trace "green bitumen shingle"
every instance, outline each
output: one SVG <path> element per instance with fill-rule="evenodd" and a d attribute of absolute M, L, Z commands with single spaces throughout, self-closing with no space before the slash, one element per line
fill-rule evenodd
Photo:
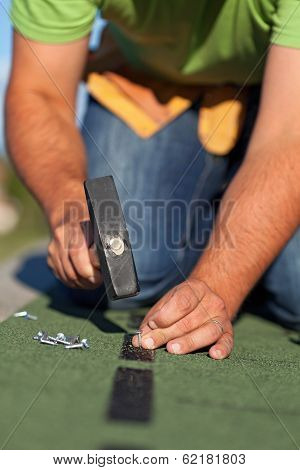
<path fill-rule="evenodd" d="M 26 308 L 38 316 L 38 322 L 12 318 L 0 325 L 0 347 L 1 351 L 0 372 L 1 401 L 0 406 L 0 446 L 9 449 L 242 449 L 294 449 L 300 446 L 300 347 L 290 333 L 264 320 L 245 314 L 236 324 L 235 351 L 229 359 L 215 362 L 202 352 L 183 356 L 170 355 L 162 348 L 156 352 L 154 362 L 127 361 L 119 358 L 125 331 L 132 331 L 134 324 L 143 311 L 118 311 L 96 312 L 90 321 L 86 321 L 87 312 L 75 306 L 61 305 L 60 311 L 51 306 L 50 297 L 42 296 Z M 151 416 L 147 422 L 113 421 L 108 419 L 115 373 L 118 367 L 151 369 L 153 373 Z M 40 328 L 51 333 L 63 332 L 89 338 L 91 345 L 90 350 L 66 350 L 62 347 L 53 347 L 39 344 L 31 338 Z"/>

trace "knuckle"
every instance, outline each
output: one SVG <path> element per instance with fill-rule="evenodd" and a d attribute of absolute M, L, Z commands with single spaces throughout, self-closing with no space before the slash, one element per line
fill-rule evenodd
<path fill-rule="evenodd" d="M 178 322 L 179 329 L 183 332 L 186 332 L 192 330 L 194 326 L 192 319 L 188 316 L 186 316 L 179 321 L 181 322 Z"/>
<path fill-rule="evenodd" d="M 198 302 L 197 296 L 196 295 L 194 291 L 191 287 L 188 282 L 183 282 L 176 290 L 176 299 L 175 297 L 176 307 L 182 312 L 189 312 L 195 308 Z"/>
<path fill-rule="evenodd" d="M 187 348 L 189 351 L 197 349 L 196 343 L 196 339 L 195 339 L 194 335 L 188 335 L 186 338 L 186 344 Z"/>
<path fill-rule="evenodd" d="M 226 310 L 226 306 L 224 301 L 221 297 L 217 296 L 216 295 L 215 303 L 216 301 L 216 306 L 217 310 L 221 311 L 222 312 Z"/>
<path fill-rule="evenodd" d="M 178 309 L 182 312 L 185 312 L 190 311 L 191 307 L 191 301 L 189 295 L 186 291 L 180 291 L 182 292 L 178 292 L 178 294 L 176 298 L 176 305 Z"/>
<path fill-rule="evenodd" d="M 49 246 L 48 244 L 48 254 L 51 256 L 53 256 L 55 252 L 55 247 L 53 242 L 50 242 Z"/>
<path fill-rule="evenodd" d="M 212 307 L 216 314 L 222 314 L 226 313 L 226 306 L 224 300 L 220 297 L 216 295 L 214 295 L 211 300 L 211 309 Z"/>
<path fill-rule="evenodd" d="M 167 342 L 167 337 L 164 331 L 162 330 L 157 330 L 156 338 L 155 343 L 164 344 Z"/>
<path fill-rule="evenodd" d="M 64 235 L 65 231 L 65 225 L 60 225 L 55 228 L 54 227 L 53 234 L 53 238 L 59 242 Z"/>
<path fill-rule="evenodd" d="M 163 312 L 158 312 L 153 319 L 156 325 L 160 327 L 167 327 L 168 325 L 169 324 L 167 319 Z M 150 321 L 153 318 L 149 318 Z"/>

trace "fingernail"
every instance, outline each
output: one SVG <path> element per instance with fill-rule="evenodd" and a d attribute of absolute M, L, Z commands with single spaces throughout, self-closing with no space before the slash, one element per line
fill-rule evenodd
<path fill-rule="evenodd" d="M 171 351 L 175 354 L 179 354 L 181 350 L 181 347 L 179 343 L 173 343 L 171 346 Z"/>
<path fill-rule="evenodd" d="M 157 327 L 157 326 L 154 320 L 150 320 L 148 323 L 149 327 L 152 329 L 156 329 Z"/>
<path fill-rule="evenodd" d="M 148 338 L 143 341 L 147 349 L 154 349 L 154 342 L 152 338 Z"/>
<path fill-rule="evenodd" d="M 215 349 L 213 353 L 215 358 L 217 359 L 221 359 L 222 357 L 222 353 L 219 349 Z"/>
<path fill-rule="evenodd" d="M 96 281 L 96 280 L 94 276 L 90 276 L 89 278 L 88 276 L 88 279 L 91 283 L 95 283 Z"/>
<path fill-rule="evenodd" d="M 138 347 L 138 337 L 136 334 L 134 337 L 133 335 L 132 342 L 133 346 Z"/>

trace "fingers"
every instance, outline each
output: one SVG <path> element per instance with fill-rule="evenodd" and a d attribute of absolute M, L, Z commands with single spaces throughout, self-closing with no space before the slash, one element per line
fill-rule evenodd
<path fill-rule="evenodd" d="M 231 348 L 229 348 L 229 342 L 226 350 L 227 353 L 224 352 L 224 343 L 230 335 L 230 331 L 226 331 L 223 335 L 221 331 L 220 325 L 212 321 L 208 321 L 199 328 L 187 334 L 180 337 L 176 338 L 171 341 L 167 343 L 167 348 L 168 352 L 175 354 L 184 354 L 195 351 L 216 342 L 219 344 L 221 341 L 222 353 L 222 357 L 218 357 L 218 352 L 215 358 L 220 359 L 226 357 L 230 354 L 233 344 L 233 340 L 231 344 Z M 230 326 L 226 324 L 222 327 L 229 330 Z M 221 340 L 225 336 L 226 339 Z M 217 351 L 219 347 L 218 345 Z"/>
<path fill-rule="evenodd" d="M 93 259 L 93 265 L 84 235 L 79 224 L 73 226 L 67 225 L 60 226 L 53 235 L 53 238 L 48 248 L 48 265 L 53 270 L 55 275 L 59 278 L 66 284 L 72 287 L 91 289 L 96 288 L 102 281 L 101 274 L 98 268 L 94 267 L 95 259 Z"/>
<path fill-rule="evenodd" d="M 197 287 L 192 279 L 191 281 L 186 281 L 174 288 L 166 299 L 161 305 L 157 304 L 151 310 L 143 322 L 144 325 L 146 319 L 146 322 L 151 329 L 160 328 L 165 328 L 170 326 L 193 311 L 202 300 L 206 291 L 204 283 L 197 281 Z"/>
<path fill-rule="evenodd" d="M 209 353 L 210 357 L 217 360 L 224 359 L 229 356 L 233 348 L 233 334 L 231 324 L 226 325 L 229 331 L 226 331 L 223 335 L 220 325 L 209 320 L 200 327 L 184 335 L 180 336 L 181 334 L 180 327 L 177 332 L 179 336 L 175 338 L 174 334 L 177 330 L 173 327 L 163 330 L 158 329 L 142 338 L 142 346 L 146 349 L 154 349 L 164 344 L 167 344 L 167 351 L 174 354 L 186 354 L 216 343 L 210 348 Z M 190 324 L 185 326 L 192 328 L 197 320 L 192 315 L 191 313 Z M 133 345 L 138 346 L 136 339 Z"/>
<path fill-rule="evenodd" d="M 191 313 L 187 315 L 182 318 L 177 322 L 167 328 L 157 328 L 153 330 L 148 331 L 142 335 L 142 346 L 147 349 L 152 349 L 157 348 L 167 343 L 171 340 L 178 337 L 183 335 L 199 327 L 203 323 L 207 320 L 207 315 L 205 311 L 200 304 L 196 309 Z M 137 337 L 133 337 L 133 343 L 136 347 L 138 344 Z"/>
<path fill-rule="evenodd" d="M 175 354 L 186 354 L 208 346 L 215 345 L 210 348 L 210 357 L 217 359 L 221 359 L 229 355 L 233 346 L 233 335 L 231 322 L 227 314 L 226 306 L 222 298 L 213 292 L 206 283 L 195 279 L 190 279 L 170 291 L 150 310 L 141 324 L 142 336 L 142 347 L 146 349 L 154 349 L 166 344 L 168 352 Z M 133 345 L 138 347 L 138 339 L 136 335 L 132 341 Z"/>
<path fill-rule="evenodd" d="M 72 238 L 70 239 L 68 252 L 70 260 L 73 266 L 76 273 L 78 279 L 86 285 L 91 286 L 88 288 L 96 287 L 100 284 L 101 280 L 101 275 L 99 270 L 92 264 L 88 248 L 86 244 L 86 241 L 79 227 L 75 230 L 78 230 L 77 234 L 73 234 Z"/>
<path fill-rule="evenodd" d="M 49 245 L 47 261 L 49 267 L 52 269 L 53 273 L 57 279 L 60 279 L 63 283 L 67 284 L 68 283 L 67 276 L 66 276 L 60 260 L 56 255 L 54 247 L 52 250 L 51 245 Z"/>
<path fill-rule="evenodd" d="M 221 337 L 216 343 L 216 344 L 211 347 L 209 351 L 209 355 L 214 359 L 223 359 L 229 356 L 232 351 L 233 347 L 233 333 L 231 332 L 225 332 Z"/>
<path fill-rule="evenodd" d="M 89 252 L 90 263 L 91 261 L 92 266 L 99 270 L 100 268 L 100 263 L 96 248 L 95 244 L 94 244 L 89 248 L 88 252 Z"/>
<path fill-rule="evenodd" d="M 152 317 L 154 313 L 162 307 L 165 303 L 169 301 L 169 300 L 174 294 L 174 289 L 172 289 L 166 294 L 152 307 L 144 318 L 140 326 L 140 330 L 144 333 L 144 330 L 150 331 L 151 329 L 148 324 L 148 320 Z"/>
<path fill-rule="evenodd" d="M 60 248 L 56 246 L 53 242 L 49 247 L 49 254 L 47 260 L 49 266 L 53 271 L 55 276 L 59 279 L 65 284 L 71 287 L 76 288 L 82 288 L 82 283 L 75 271 L 69 259 L 66 254 L 61 252 Z"/>

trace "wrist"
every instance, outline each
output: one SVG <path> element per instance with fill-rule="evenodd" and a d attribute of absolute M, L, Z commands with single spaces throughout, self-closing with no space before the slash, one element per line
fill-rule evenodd
<path fill-rule="evenodd" d="M 81 182 L 73 182 L 64 186 L 64 190 L 55 195 L 55 198 L 51 198 L 45 205 L 44 208 L 48 222 L 50 226 L 51 230 L 53 230 L 58 226 L 62 224 L 76 222 L 89 219 L 89 215 L 83 186 Z"/>
<path fill-rule="evenodd" d="M 190 273 L 189 279 L 192 279 L 205 282 L 210 289 L 221 298 L 224 302 L 226 307 L 226 311 L 230 319 L 233 319 L 237 312 L 244 299 L 243 294 L 239 291 L 238 286 L 233 283 L 230 279 L 228 273 L 223 272 L 215 266 L 213 269 L 200 261 L 191 274 Z"/>

